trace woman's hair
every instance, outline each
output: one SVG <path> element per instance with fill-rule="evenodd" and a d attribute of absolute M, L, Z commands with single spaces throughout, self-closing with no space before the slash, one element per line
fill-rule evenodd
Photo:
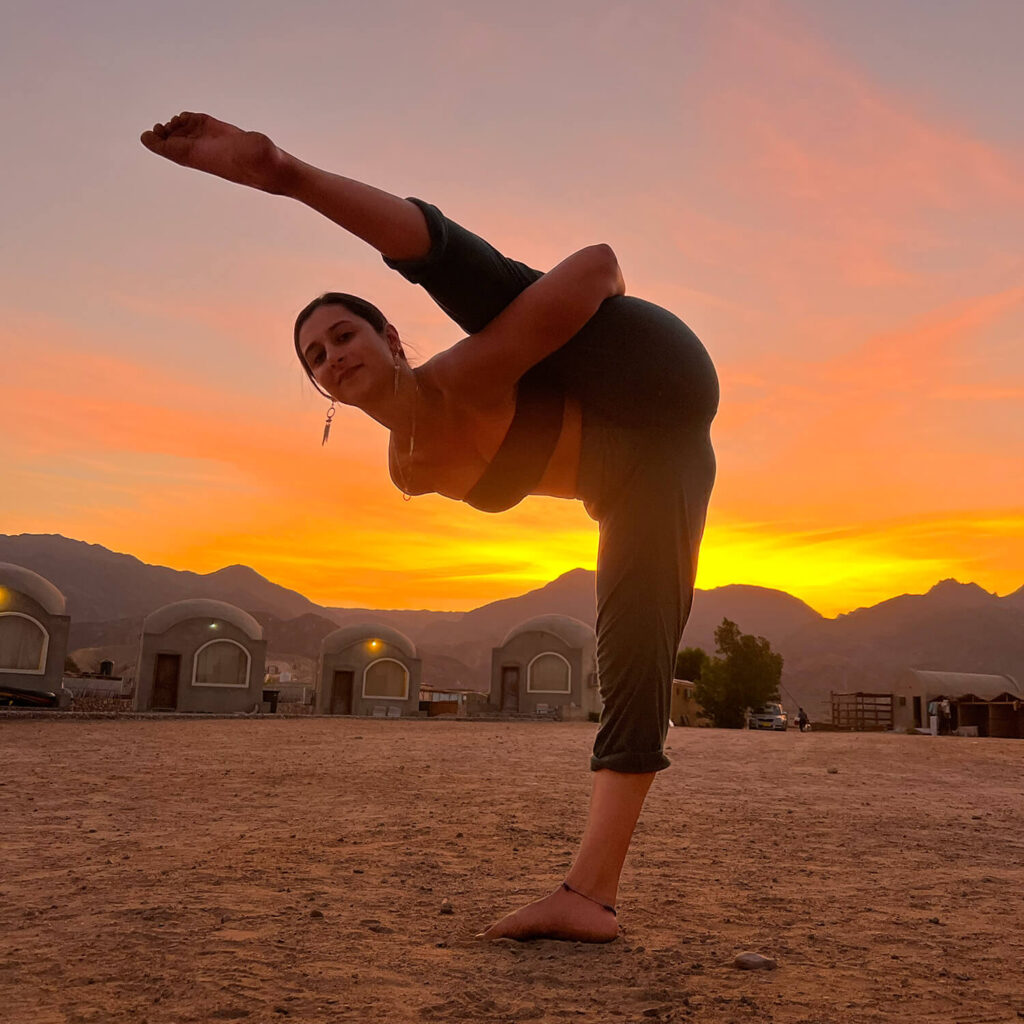
<path fill-rule="evenodd" d="M 327 292 L 314 299 L 301 310 L 296 319 L 294 329 L 294 339 L 296 352 L 300 362 L 308 377 L 320 393 L 329 398 L 331 397 L 317 382 L 303 355 L 300 345 L 299 337 L 302 326 L 314 311 L 323 305 L 339 305 L 345 308 L 351 313 L 367 321 L 377 333 L 383 335 L 387 320 L 383 313 L 371 303 L 361 298 L 347 293 Z"/>

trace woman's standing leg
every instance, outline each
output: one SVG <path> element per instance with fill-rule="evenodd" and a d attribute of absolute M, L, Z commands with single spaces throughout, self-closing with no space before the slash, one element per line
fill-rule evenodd
<path fill-rule="evenodd" d="M 714 453 L 705 426 L 667 443 L 655 437 L 653 446 L 624 442 L 628 465 L 611 474 L 606 488 L 587 505 L 601 526 L 597 579 L 599 679 L 604 708 L 591 762 L 594 776 L 588 823 L 566 882 L 584 896 L 561 889 L 497 922 L 481 936 L 488 939 L 550 937 L 604 942 L 617 936 L 617 921 L 601 904 L 615 905 L 623 863 L 645 798 L 656 772 L 670 765 L 664 753 L 675 656 L 692 600 L 698 553 L 715 473 Z"/>
<path fill-rule="evenodd" d="M 505 938 L 521 940 L 547 938 L 607 943 L 618 936 L 617 916 L 601 905 L 615 907 L 618 883 L 635 826 L 655 773 L 632 774 L 603 770 L 594 773 L 587 823 L 572 867 L 565 879 L 571 890 L 560 886 L 549 895 L 501 919 L 476 937 L 487 940 Z"/>

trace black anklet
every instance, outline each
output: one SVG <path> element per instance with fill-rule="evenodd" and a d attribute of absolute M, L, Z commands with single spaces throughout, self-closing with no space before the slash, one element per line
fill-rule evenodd
<path fill-rule="evenodd" d="M 563 881 L 562 884 L 563 888 L 570 892 L 574 893 L 595 903 L 604 909 L 611 912 L 613 916 L 617 916 L 617 913 L 614 907 L 604 904 L 595 898 L 587 895 L 569 886 L 567 882 Z"/>

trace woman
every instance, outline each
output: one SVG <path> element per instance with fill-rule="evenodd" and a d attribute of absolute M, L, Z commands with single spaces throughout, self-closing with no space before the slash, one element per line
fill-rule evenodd
<path fill-rule="evenodd" d="M 670 764 L 664 753 L 675 656 L 691 604 L 697 557 L 716 468 L 709 431 L 719 400 L 713 364 L 698 339 L 672 313 L 626 294 L 613 250 L 601 244 L 578 251 L 544 274 L 510 259 L 421 200 L 406 200 L 309 165 L 281 150 L 261 133 L 247 132 L 203 114 L 183 113 L 141 135 L 146 148 L 177 163 L 267 192 L 295 198 L 374 246 L 389 266 L 425 289 L 468 336 L 415 369 L 407 362 L 398 330 L 370 303 L 343 293 L 331 293 L 307 305 L 295 324 L 295 346 L 306 372 L 327 398 L 362 409 L 390 430 L 390 476 L 406 495 L 436 492 L 490 512 L 509 508 L 529 493 L 581 499 L 600 528 L 597 574 L 597 661 L 603 712 L 590 763 L 594 775 L 588 821 L 573 865 L 557 890 L 498 921 L 478 937 L 610 941 L 618 934 L 615 905 L 621 868 L 653 775 Z"/>

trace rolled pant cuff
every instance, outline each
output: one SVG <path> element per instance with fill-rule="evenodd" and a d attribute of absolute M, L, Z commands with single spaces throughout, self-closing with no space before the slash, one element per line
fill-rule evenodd
<path fill-rule="evenodd" d="M 625 752 L 598 757 L 593 755 L 590 760 L 590 771 L 609 770 L 630 774 L 643 774 L 661 771 L 669 767 L 672 763 L 663 752 Z"/>

